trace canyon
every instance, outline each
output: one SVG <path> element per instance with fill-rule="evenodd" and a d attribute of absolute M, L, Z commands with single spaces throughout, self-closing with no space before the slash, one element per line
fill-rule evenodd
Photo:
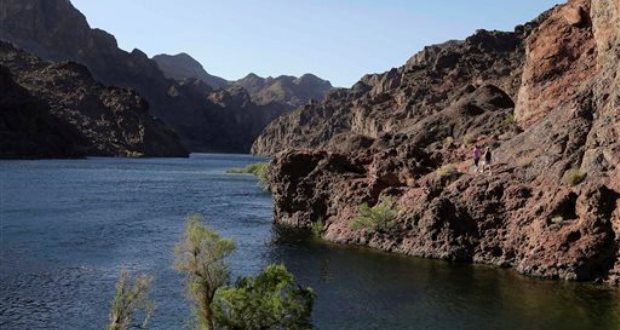
<path fill-rule="evenodd" d="M 324 102 L 316 102 L 274 120 L 252 146 L 253 153 L 272 156 L 270 189 L 274 196 L 276 222 L 299 228 L 319 228 L 323 238 L 333 242 L 368 246 L 396 253 L 459 262 L 479 263 L 511 268 L 523 274 L 542 278 L 605 283 L 620 286 L 620 99 L 620 0 L 571 0 L 508 32 L 480 30 L 465 40 L 426 47 L 403 66 L 384 73 L 365 76 L 351 88 L 332 91 Z M 352 224 L 359 218 L 362 204 L 383 207 L 387 197 L 394 199 L 393 211 L 397 214 L 388 227 L 356 229 Z M 474 146 L 489 147 L 493 154 L 492 172 L 476 173 L 470 156 Z"/>
<path fill-rule="evenodd" d="M 85 16 L 67 0 L 0 0 L 0 39 L 43 60 L 55 63 L 74 62 L 85 66 L 94 80 L 108 86 L 132 89 L 146 101 L 149 114 L 177 134 L 185 148 L 193 152 L 248 152 L 254 140 L 272 120 L 314 97 L 322 97 L 332 85 L 314 76 L 289 79 L 264 79 L 270 82 L 250 93 L 240 83 L 228 82 L 221 78 L 210 75 L 194 60 L 188 55 L 174 56 L 161 55 L 152 59 L 137 48 L 129 52 L 120 49 L 114 36 L 100 29 L 91 28 Z"/>
<path fill-rule="evenodd" d="M 0 42 L 0 67 L 2 76 L 0 117 L 2 121 L 0 132 L 3 137 L 0 152 L 1 158 L 73 158 L 87 156 L 110 156 L 133 157 L 151 156 L 168 157 L 187 157 L 188 152 L 176 134 L 149 114 L 147 102 L 136 93 L 130 90 L 106 86 L 94 80 L 87 68 L 75 62 L 50 63 L 18 49 L 7 43 Z"/>

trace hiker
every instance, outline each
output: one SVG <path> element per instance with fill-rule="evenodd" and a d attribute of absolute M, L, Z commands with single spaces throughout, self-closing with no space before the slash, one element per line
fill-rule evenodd
<path fill-rule="evenodd" d="M 476 168 L 476 173 L 478 173 L 480 169 L 480 165 L 481 153 L 481 149 L 476 144 L 473 150 L 473 156 L 474 164 Z"/>
<path fill-rule="evenodd" d="M 485 170 L 487 168 L 488 168 L 488 172 L 491 173 L 492 153 L 490 147 L 487 147 L 485 152 L 484 155 L 484 163 L 482 169 L 483 174 Z"/>

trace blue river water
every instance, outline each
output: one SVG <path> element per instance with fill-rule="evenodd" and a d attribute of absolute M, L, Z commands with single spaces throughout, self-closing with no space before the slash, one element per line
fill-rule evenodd
<path fill-rule="evenodd" d="M 238 248 L 230 260 L 234 276 L 254 274 L 270 263 L 284 263 L 302 284 L 313 287 L 318 295 L 313 320 L 318 329 L 620 329 L 620 290 L 591 285 L 542 281 L 524 277 L 507 270 L 389 255 L 364 249 L 335 246 L 330 244 L 278 238 L 273 226 L 272 198 L 259 188 L 254 176 L 226 174 L 226 169 L 243 166 L 260 160 L 251 156 L 194 154 L 188 159 L 129 159 L 95 158 L 83 160 L 0 161 L 0 329 L 104 329 L 115 282 L 122 266 L 133 273 L 148 273 L 154 277 L 152 297 L 157 306 L 150 329 L 185 329 L 190 316 L 182 278 L 173 268 L 173 247 L 180 237 L 187 214 L 201 214 L 208 225 L 236 241 Z"/>

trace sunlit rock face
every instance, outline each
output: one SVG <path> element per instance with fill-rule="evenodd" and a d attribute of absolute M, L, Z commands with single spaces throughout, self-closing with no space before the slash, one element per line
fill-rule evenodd
<path fill-rule="evenodd" d="M 334 91 L 325 102 L 309 105 L 272 123 L 253 145 L 253 152 L 274 155 L 271 189 L 274 193 L 277 221 L 305 228 L 320 220 L 325 224 L 323 237 L 335 242 L 366 245 L 390 251 L 425 257 L 482 263 L 514 268 L 520 273 L 545 278 L 620 284 L 620 80 L 619 69 L 620 1 L 574 0 L 549 10 L 535 20 L 507 33 L 480 31 L 468 39 L 425 48 L 403 66 L 383 74 L 366 76 L 351 89 Z M 398 215 L 387 230 L 352 229 L 360 204 L 376 205 L 382 196 L 394 196 Z M 477 175 L 472 168 L 471 150 L 475 144 L 493 151 L 492 172 Z"/>

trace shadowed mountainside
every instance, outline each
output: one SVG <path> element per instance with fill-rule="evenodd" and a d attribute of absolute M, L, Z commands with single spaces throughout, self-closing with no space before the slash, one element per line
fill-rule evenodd
<path fill-rule="evenodd" d="M 248 152 L 256 137 L 268 123 L 288 109 L 280 104 L 259 105 L 252 102 L 248 103 L 244 93 L 234 90 L 212 96 L 218 100 L 227 99 L 227 102 L 211 102 L 213 89 L 206 84 L 201 84 L 191 80 L 180 83 L 164 76 L 156 62 L 148 58 L 146 54 L 136 49 L 130 52 L 120 50 L 114 37 L 102 30 L 90 28 L 86 19 L 68 0 L 0 0 L 0 39 L 11 43 L 46 60 L 57 62 L 73 61 L 85 65 L 96 80 L 106 84 L 133 89 L 148 101 L 152 113 L 177 132 L 186 146 L 195 151 Z M 238 96 L 239 100 L 229 100 Z"/>
<path fill-rule="evenodd" d="M 209 74 L 199 62 L 186 53 L 179 53 L 181 54 L 173 55 L 162 54 L 153 57 L 152 60 L 156 62 L 159 68 L 166 77 L 178 81 L 183 81 L 189 79 L 196 79 L 201 80 L 214 89 L 221 89 L 226 87 L 231 83 L 224 79 L 210 74 Z"/>
<path fill-rule="evenodd" d="M 0 159 L 63 158 L 72 158 L 82 156 L 77 144 L 82 137 L 68 125 L 52 115 L 48 106 L 30 94 L 27 90 L 15 83 L 9 69 L 0 65 Z"/>
<path fill-rule="evenodd" d="M 182 145 L 177 135 L 151 116 L 148 111 L 148 105 L 141 97 L 131 90 L 109 87 L 95 81 L 88 70 L 83 66 L 72 62 L 58 63 L 49 63 L 18 49 L 7 43 L 0 42 L 0 65 L 3 69 L 3 100 L 7 101 L 8 106 L 3 108 L 2 115 L 5 119 L 5 127 L 13 136 L 3 141 L 2 154 L 8 158 L 40 158 L 73 157 L 80 155 L 99 156 L 187 156 L 188 152 Z"/>

